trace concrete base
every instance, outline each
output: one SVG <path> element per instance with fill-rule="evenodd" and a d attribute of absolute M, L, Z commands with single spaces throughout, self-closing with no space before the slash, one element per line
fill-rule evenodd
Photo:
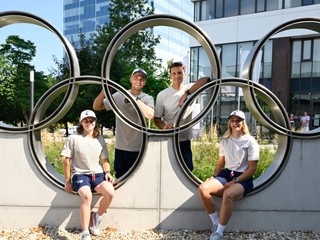
<path fill-rule="evenodd" d="M 151 136 L 148 143 L 145 155 L 136 170 L 123 185 L 116 190 L 115 197 L 107 214 L 103 220 L 102 227 L 108 226 L 119 229 L 190 229 L 199 230 L 211 228 L 211 222 L 208 216 L 204 211 L 199 199 L 196 186 L 184 173 L 177 161 L 174 152 L 172 139 L 167 137 Z M 320 139 L 300 140 L 295 139 L 289 161 L 283 172 L 270 186 L 259 192 L 243 199 L 235 204 L 234 213 L 226 231 L 282 231 L 305 230 L 320 231 L 320 226 L 318 222 L 320 218 L 320 206 L 319 201 L 320 189 L 317 185 L 319 181 L 320 164 L 319 160 L 320 152 Z M 22 228 L 48 224 L 68 228 L 80 228 L 79 213 L 80 196 L 67 193 L 51 183 L 36 166 L 29 152 L 26 134 L 14 134 L 0 133 L 1 166 L 0 171 L 0 226 L 4 228 Z M 93 206 L 97 207 L 100 196 L 95 196 Z"/>

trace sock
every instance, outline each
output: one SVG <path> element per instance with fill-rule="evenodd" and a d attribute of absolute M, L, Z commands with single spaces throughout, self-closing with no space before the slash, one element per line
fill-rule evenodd
<path fill-rule="evenodd" d="M 223 236 L 223 233 L 226 227 L 226 225 L 224 225 L 218 224 L 218 227 L 216 231 L 218 233 L 222 236 Z"/>
<path fill-rule="evenodd" d="M 102 216 L 100 216 L 97 212 L 96 217 L 97 222 L 98 221 L 102 220 Z"/>
<path fill-rule="evenodd" d="M 210 219 L 211 218 L 213 225 L 218 225 L 219 221 L 217 211 L 216 212 L 209 214 Z"/>
<path fill-rule="evenodd" d="M 90 234 L 88 228 L 87 230 L 85 230 L 81 233 L 83 234 L 81 235 Z"/>

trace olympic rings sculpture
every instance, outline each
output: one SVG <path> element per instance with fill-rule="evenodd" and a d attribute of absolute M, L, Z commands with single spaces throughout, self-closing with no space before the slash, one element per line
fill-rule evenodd
<path fill-rule="evenodd" d="M 319 138 L 320 129 L 316 129 L 306 133 L 300 133 L 291 131 L 286 111 L 279 99 L 269 90 L 262 85 L 252 81 L 253 67 L 258 54 L 264 45 L 273 35 L 286 30 L 302 28 L 315 31 L 320 33 L 320 20 L 316 18 L 303 18 L 287 22 L 277 27 L 256 43 L 246 59 L 241 78 L 221 78 L 221 65 L 215 47 L 208 36 L 198 27 L 192 23 L 178 17 L 164 14 L 156 14 L 143 17 L 130 23 L 120 30 L 110 43 L 105 53 L 102 65 L 101 77 L 91 76 L 81 76 L 76 54 L 72 46 L 64 36 L 46 21 L 32 14 L 16 11 L 0 12 L 0 27 L 16 23 L 30 23 L 48 29 L 60 39 L 66 51 L 70 64 L 70 78 L 64 80 L 51 87 L 37 102 L 31 114 L 28 127 L 8 127 L 0 126 L 0 132 L 13 133 L 28 133 L 28 145 L 33 158 L 37 166 L 46 177 L 58 187 L 63 188 L 64 180 L 46 160 L 41 144 L 40 130 L 50 126 L 60 120 L 72 106 L 77 96 L 79 86 L 85 84 L 101 84 L 108 99 L 116 115 L 129 126 L 143 133 L 142 149 L 136 163 L 128 173 L 117 181 L 116 186 L 122 185 L 125 181 L 126 177 L 132 173 L 143 155 L 148 138 L 148 134 L 161 135 L 173 135 L 175 152 L 181 166 L 188 177 L 197 185 L 202 182 L 190 172 L 183 161 L 179 147 L 179 133 L 194 126 L 201 118 L 205 116 L 215 103 L 223 85 L 242 87 L 246 105 L 252 114 L 262 125 L 279 134 L 279 140 L 278 149 L 274 160 L 264 174 L 255 180 L 255 188 L 251 195 L 264 188 L 273 182 L 281 172 L 288 160 L 293 138 Z M 164 26 L 175 27 L 188 33 L 200 43 L 209 57 L 213 75 L 215 80 L 203 86 L 187 99 L 178 116 L 177 124 L 174 129 L 161 130 L 148 128 L 144 118 L 133 98 L 127 93 L 126 89 L 109 79 L 111 65 L 117 50 L 123 42 L 137 31 L 154 26 Z M 135 107 L 140 120 L 141 125 L 134 123 L 121 112 L 115 103 L 110 91 L 110 87 L 115 89 L 127 97 Z M 182 125 L 179 124 L 188 106 L 196 99 L 198 95 L 207 90 L 211 90 L 209 100 L 200 113 L 189 122 Z M 65 95 L 60 105 L 49 117 L 43 118 L 45 112 L 54 99 L 65 91 Z M 263 111 L 256 100 L 258 95 L 271 109 L 274 120 L 270 119 Z"/>

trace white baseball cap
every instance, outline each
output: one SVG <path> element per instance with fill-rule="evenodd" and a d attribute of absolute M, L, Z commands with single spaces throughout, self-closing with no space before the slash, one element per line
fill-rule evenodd
<path fill-rule="evenodd" d="M 96 114 L 91 110 L 85 110 L 81 113 L 79 122 L 80 122 L 84 119 L 88 117 L 91 117 L 96 119 Z"/>
<path fill-rule="evenodd" d="M 231 113 L 228 118 L 229 119 L 233 116 L 237 116 L 243 120 L 245 120 L 245 116 L 244 112 L 243 112 L 239 110 L 236 110 L 232 112 Z"/>
<path fill-rule="evenodd" d="M 145 70 L 141 68 L 138 68 L 134 70 L 131 75 L 132 76 L 137 73 L 142 73 L 143 74 L 145 78 L 147 78 L 147 74 Z"/>

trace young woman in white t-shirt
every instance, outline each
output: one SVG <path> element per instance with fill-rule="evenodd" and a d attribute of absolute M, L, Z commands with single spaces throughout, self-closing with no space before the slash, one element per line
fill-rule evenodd
<path fill-rule="evenodd" d="M 206 211 L 209 215 L 213 223 L 212 232 L 210 236 L 210 240 L 218 240 L 222 239 L 225 228 L 232 215 L 233 209 L 233 202 L 241 199 L 253 189 L 253 175 L 256 171 L 259 158 L 259 146 L 257 142 L 250 134 L 245 121 L 245 115 L 242 111 L 236 110 L 231 113 L 229 117 L 228 128 L 227 132 L 224 134 L 220 144 L 219 155 L 219 159 L 212 177 L 208 179 L 199 186 L 199 194 L 204 207 Z M 218 216 L 217 209 L 214 200 L 215 196 L 222 197 L 220 212 L 219 217 Z"/>

